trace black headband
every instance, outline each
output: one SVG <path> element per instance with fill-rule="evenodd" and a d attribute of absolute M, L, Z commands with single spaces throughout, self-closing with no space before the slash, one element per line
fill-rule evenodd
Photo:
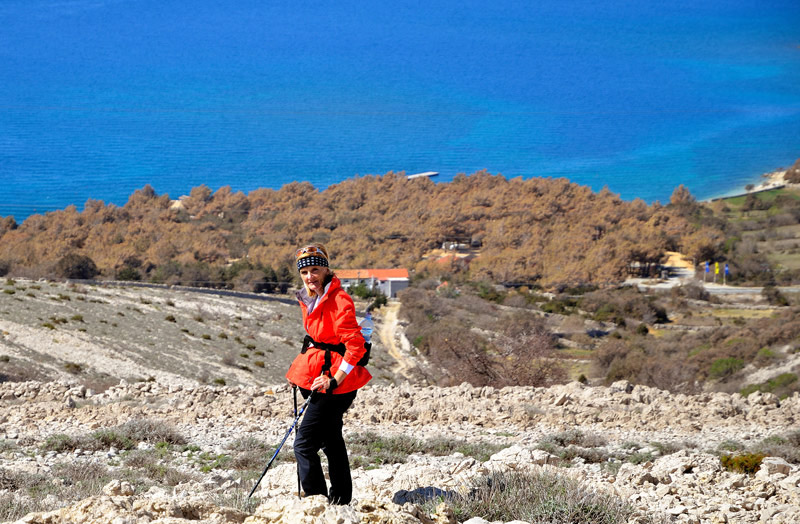
<path fill-rule="evenodd" d="M 297 260 L 297 267 L 298 271 L 304 267 L 312 266 L 329 267 L 329 264 L 327 259 L 321 256 L 314 255 L 310 255 Z"/>

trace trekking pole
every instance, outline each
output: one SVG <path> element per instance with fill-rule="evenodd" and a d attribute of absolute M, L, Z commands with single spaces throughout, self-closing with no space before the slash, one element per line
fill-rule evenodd
<path fill-rule="evenodd" d="M 250 499 L 264 477 L 277 456 L 280 450 L 285 443 L 298 421 L 305 411 L 315 391 L 312 391 L 307 398 L 305 402 L 300 409 L 274 453 L 272 457 L 267 464 L 261 475 L 249 494 L 248 496 L 248 500 Z"/>
<path fill-rule="evenodd" d="M 293 384 L 294 414 L 296 418 L 298 411 L 297 398 L 297 386 Z M 299 462 L 296 469 L 297 471 L 297 476 L 298 496 L 299 500 L 301 497 L 301 480 L 300 475 Z"/>

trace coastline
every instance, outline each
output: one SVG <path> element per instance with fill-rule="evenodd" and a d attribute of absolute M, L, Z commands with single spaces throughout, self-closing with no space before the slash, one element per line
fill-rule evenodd
<path fill-rule="evenodd" d="M 699 202 L 709 203 L 720 200 L 742 196 L 752 193 L 756 193 L 786 187 L 800 189 L 800 184 L 791 184 L 785 181 L 784 177 L 789 169 L 780 169 L 763 173 L 758 177 L 760 181 L 752 182 L 744 186 L 739 186 L 706 198 L 698 199 Z M 23 224 L 30 216 L 46 214 L 55 211 L 61 211 L 71 205 L 75 205 L 82 212 L 83 206 L 74 202 L 66 204 L 61 207 L 45 207 L 37 212 L 35 204 L 8 204 L 0 203 L 0 218 L 13 217 L 18 225 Z M 27 214 L 18 212 L 21 208 L 25 208 L 33 205 L 33 211 Z M 412 177 L 425 175 L 429 177 L 430 173 L 422 173 L 409 176 Z M 4 208 L 10 208 L 8 214 L 1 213 Z M 16 219 L 17 215 L 21 215 L 21 220 Z M 439 183 L 448 183 L 449 181 L 439 181 Z M 91 195 L 88 200 L 95 199 Z M 131 196 L 127 195 L 126 200 Z"/>
<path fill-rule="evenodd" d="M 702 202 L 712 202 L 720 200 L 742 196 L 752 193 L 756 193 L 786 187 L 799 187 L 799 184 L 790 184 L 785 181 L 784 177 L 787 171 L 786 169 L 783 169 L 765 173 L 759 177 L 763 180 L 757 184 L 750 184 L 710 198 L 702 200 Z M 749 185 L 753 187 L 748 189 Z"/>

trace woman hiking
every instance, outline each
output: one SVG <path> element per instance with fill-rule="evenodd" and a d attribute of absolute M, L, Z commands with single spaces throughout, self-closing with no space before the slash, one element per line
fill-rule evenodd
<path fill-rule="evenodd" d="M 347 452 L 342 432 L 344 414 L 356 397 L 357 390 L 365 385 L 371 378 L 369 371 L 362 365 L 367 349 L 356 318 L 354 303 L 330 268 L 327 249 L 321 244 L 309 244 L 296 251 L 296 264 L 304 286 L 296 294 L 301 307 L 304 326 L 307 333 L 302 351 L 293 361 L 286 375 L 289 381 L 299 388 L 304 399 L 315 392 L 306 410 L 302 422 L 297 431 L 294 447 L 301 486 L 306 496 L 321 494 L 326 496 L 334 504 L 349 504 L 352 498 L 352 483 Z M 320 449 L 327 455 L 331 489 L 327 488 L 318 453 Z"/>

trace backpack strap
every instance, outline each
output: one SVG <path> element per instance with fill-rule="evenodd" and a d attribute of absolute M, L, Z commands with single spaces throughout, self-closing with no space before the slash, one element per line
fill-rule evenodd
<path fill-rule="evenodd" d="M 332 363 L 331 352 L 335 352 L 343 356 L 347 350 L 343 343 L 336 345 L 323 343 L 315 341 L 309 334 L 304 337 L 301 354 L 304 354 L 311 346 L 325 351 L 325 362 L 321 371 L 326 372 L 330 370 Z M 364 355 L 357 364 L 359 366 L 366 366 L 369 362 L 372 344 L 368 342 L 364 346 L 366 350 Z"/>

